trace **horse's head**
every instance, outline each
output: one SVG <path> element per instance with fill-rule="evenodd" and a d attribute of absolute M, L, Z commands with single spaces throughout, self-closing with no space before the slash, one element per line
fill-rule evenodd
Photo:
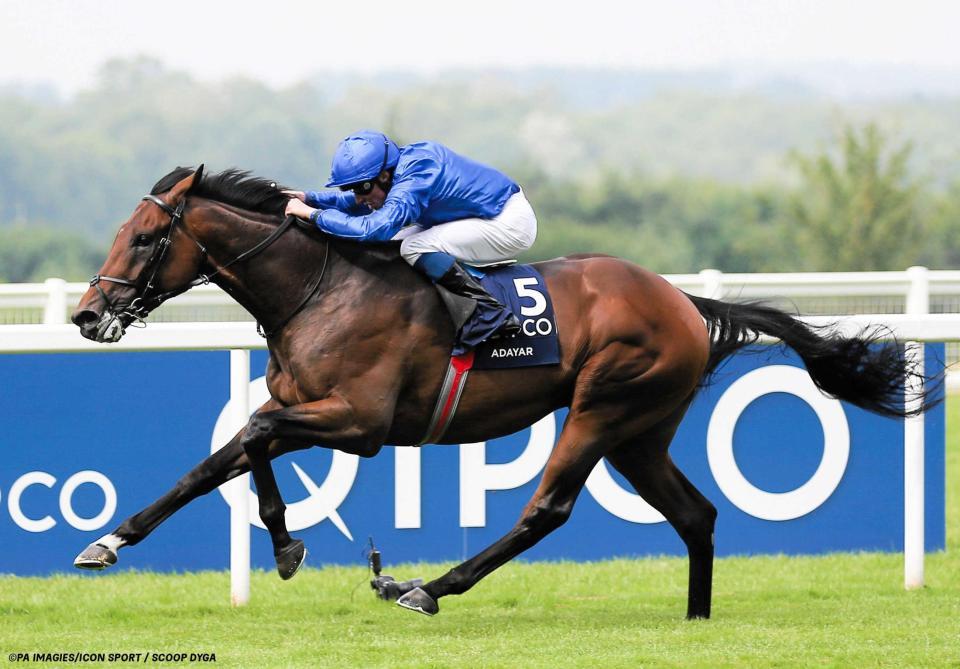
<path fill-rule="evenodd" d="M 70 318 L 80 329 L 83 337 L 100 342 L 116 342 L 122 337 L 127 326 L 136 321 L 141 321 L 163 301 L 189 288 L 198 276 L 206 260 L 205 248 L 189 234 L 182 221 L 188 192 L 202 178 L 203 165 L 185 176 L 166 191 L 145 196 L 131 216 L 120 228 L 106 260 Z"/>

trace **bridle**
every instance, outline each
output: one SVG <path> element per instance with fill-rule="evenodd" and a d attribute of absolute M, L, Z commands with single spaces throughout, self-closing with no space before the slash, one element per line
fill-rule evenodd
<path fill-rule="evenodd" d="M 208 256 L 207 249 L 184 228 L 182 232 L 196 244 L 201 253 L 197 277 L 179 289 L 152 294 L 156 289 L 156 279 L 172 243 L 172 235 L 182 221 L 186 200 L 185 196 L 175 209 L 153 195 L 146 195 L 141 200 L 154 203 L 171 217 L 171 223 L 136 279 L 130 279 L 96 274 L 89 282 L 97 291 L 107 306 L 106 312 L 121 325 L 121 329 L 125 332 L 123 317 L 129 318 L 131 324 L 135 322 L 141 327 L 146 327 L 145 318 L 163 302 L 201 284 L 209 284 L 212 278 L 233 265 L 258 255 L 280 237 L 297 219 L 290 215 L 266 238 L 238 256 L 207 274 L 201 271 L 206 263 Z M 295 315 L 299 313 L 320 287 L 329 257 L 329 239 L 327 239 L 324 259 L 319 276 L 309 292 L 292 312 L 270 331 L 266 331 L 257 322 L 257 332 L 265 338 L 269 338 L 281 330 Z M 134 287 L 138 293 L 128 305 L 119 306 L 109 299 L 99 284 L 103 281 Z"/>
<path fill-rule="evenodd" d="M 150 295 L 155 289 L 156 278 L 169 249 L 173 233 L 182 219 L 186 198 L 182 199 L 175 209 L 171 207 L 154 195 L 146 195 L 141 200 L 151 201 L 171 216 L 171 223 L 138 276 L 134 279 L 123 278 L 97 274 L 90 281 L 90 285 L 95 288 L 107 306 L 107 312 L 124 327 L 123 317 L 129 318 L 131 322 L 136 322 L 145 326 L 144 320 L 149 313 L 165 300 L 203 282 L 202 275 L 181 290 Z M 103 281 L 134 287 L 137 291 L 137 295 L 130 303 L 121 307 L 111 301 L 99 284 Z M 197 240 L 188 234 L 201 250 L 202 255 L 200 267 L 206 262 L 207 251 Z"/>

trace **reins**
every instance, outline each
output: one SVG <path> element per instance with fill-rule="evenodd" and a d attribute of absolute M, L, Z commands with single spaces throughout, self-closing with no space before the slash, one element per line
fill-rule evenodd
<path fill-rule="evenodd" d="M 210 279 L 236 263 L 247 260 L 257 255 L 268 247 L 282 235 L 295 221 L 295 217 L 291 216 L 287 216 L 281 224 L 266 238 L 250 249 L 242 253 L 232 260 L 221 266 L 210 274 L 205 276 L 201 274 L 198 278 L 203 283 L 209 283 Z"/>
<path fill-rule="evenodd" d="M 95 287 L 107 306 L 107 311 L 126 330 L 121 317 L 126 316 L 145 327 L 145 317 L 162 303 L 198 285 L 210 283 L 211 279 L 233 265 L 257 256 L 270 246 L 296 222 L 296 218 L 290 215 L 264 239 L 251 248 L 208 274 L 200 272 L 209 258 L 207 249 L 184 228 L 183 232 L 199 247 L 201 254 L 197 277 L 181 288 L 150 296 L 150 292 L 154 290 L 156 278 L 171 245 L 172 235 L 182 221 L 186 201 L 185 197 L 174 209 L 154 195 L 145 195 L 142 200 L 154 203 L 172 217 L 170 225 L 137 278 L 132 279 L 96 274 L 90 281 L 90 286 Z M 330 243 L 327 237 L 323 263 L 317 280 L 295 309 L 270 331 L 266 331 L 257 323 L 257 332 L 266 339 L 277 333 L 305 307 L 320 288 L 330 254 Z M 127 305 L 119 307 L 111 301 L 99 285 L 103 281 L 134 287 L 140 293 Z"/>

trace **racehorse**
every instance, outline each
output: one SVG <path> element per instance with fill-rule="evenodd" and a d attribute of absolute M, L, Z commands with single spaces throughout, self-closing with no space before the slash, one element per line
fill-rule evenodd
<path fill-rule="evenodd" d="M 121 227 L 104 264 L 71 317 L 85 338 L 113 342 L 165 300 L 207 280 L 220 286 L 255 317 L 266 338 L 270 356 L 266 376 L 271 397 L 225 447 L 202 461 L 162 497 L 83 551 L 74 562 L 80 568 L 103 568 L 115 563 L 120 547 L 136 545 L 179 508 L 243 472 L 251 471 L 259 494 L 259 514 L 269 532 L 280 576 L 291 578 L 305 559 L 304 544 L 287 533 L 284 505 L 270 463 L 275 457 L 316 444 L 365 457 L 375 456 L 384 444 L 417 445 L 428 426 L 454 340 L 453 324 L 434 287 L 400 259 L 396 244 L 364 245 L 327 236 L 282 215 L 288 198 L 276 184 L 237 170 L 204 176 L 202 167 L 178 168 L 160 180 Z M 687 618 L 710 617 L 716 509 L 676 468 L 667 449 L 697 390 L 726 356 L 768 334 L 798 352 L 814 382 L 826 394 L 886 416 L 906 416 L 927 408 L 929 389 L 904 405 L 903 379 L 918 376 L 895 343 L 881 343 L 878 330 L 851 337 L 811 327 L 786 312 L 757 303 L 737 304 L 687 295 L 650 271 L 609 255 L 573 255 L 536 264 L 553 297 L 561 354 L 560 364 L 524 369 L 474 371 L 467 381 L 457 412 L 441 442 L 449 444 L 486 440 L 516 432 L 562 406 L 570 409 L 537 488 L 514 527 L 498 541 L 440 577 L 403 595 L 397 603 L 432 616 L 441 597 L 461 593 L 565 523 L 590 472 L 603 457 L 677 530 L 690 555 Z"/>

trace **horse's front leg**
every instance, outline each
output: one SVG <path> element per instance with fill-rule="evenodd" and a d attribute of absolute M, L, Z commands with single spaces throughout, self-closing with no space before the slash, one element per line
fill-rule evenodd
<path fill-rule="evenodd" d="M 270 463 L 269 450 L 276 441 L 290 441 L 306 445 L 320 443 L 351 453 L 367 457 L 374 455 L 381 449 L 386 430 L 372 430 L 358 426 L 353 407 L 343 399 L 336 397 L 276 410 L 259 412 L 252 417 L 240 441 L 243 451 L 246 455 L 258 491 L 260 516 L 270 535 L 279 574 L 284 579 L 289 579 L 298 571 L 307 555 L 302 541 L 291 537 L 285 525 L 285 507 Z"/>
<path fill-rule="evenodd" d="M 121 547 L 134 545 L 140 542 L 170 516 L 191 501 L 214 490 L 222 484 L 249 470 L 249 462 L 241 444 L 244 428 L 226 446 L 209 456 L 180 479 L 173 488 L 145 509 L 123 521 L 113 532 L 102 537 L 90 545 L 76 557 L 74 564 L 77 568 L 100 570 L 115 564 L 118 558 L 117 553 Z M 274 458 L 303 446 L 289 442 L 275 444 L 269 451 L 269 458 Z M 257 411 L 271 410 L 279 406 L 271 400 Z"/>
<path fill-rule="evenodd" d="M 128 518 L 112 532 L 102 537 L 90 545 L 75 558 L 74 565 L 82 569 L 103 569 L 116 563 L 118 550 L 122 547 L 137 544 L 172 514 L 194 499 L 213 490 L 223 483 L 249 470 L 246 457 L 240 444 L 241 431 L 228 445 L 209 456 L 179 480 L 172 489 L 142 511 Z"/>

